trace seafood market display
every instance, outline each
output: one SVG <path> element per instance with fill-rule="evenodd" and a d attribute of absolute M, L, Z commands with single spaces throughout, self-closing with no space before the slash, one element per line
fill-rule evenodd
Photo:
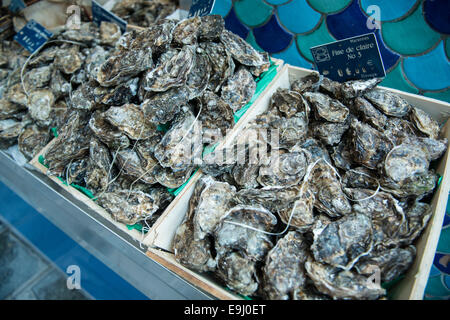
<path fill-rule="evenodd" d="M 256 117 L 230 146 L 205 155 L 201 167 L 203 174 L 195 186 L 187 214 L 175 234 L 173 245 L 176 260 L 194 271 L 212 273 L 220 283 L 241 295 L 267 299 L 385 299 L 387 286 L 405 273 L 413 262 L 416 254 L 415 241 L 426 226 L 432 213 L 429 203 L 440 178 L 433 168 L 448 146 L 448 140 L 440 138 L 440 125 L 426 113 L 393 93 L 377 87 L 381 79 L 338 83 L 313 73 L 291 83 L 291 89 L 278 88 L 272 97 L 267 111 Z M 248 58 L 242 53 L 239 57 L 241 63 Z M 229 102 L 240 101 L 230 97 Z"/>
<path fill-rule="evenodd" d="M 99 29 L 92 23 L 84 22 L 79 30 L 66 30 L 54 39 L 41 51 L 29 58 L 24 68 L 22 85 L 20 74 L 24 61 L 17 62 L 17 68 L 10 66 L 15 60 L 6 61 L 2 64 L 19 72 L 7 77 L 7 88 L 1 101 L 0 140 L 5 144 L 19 143 L 19 149 L 29 158 L 34 157 L 50 139 L 51 134 L 57 132 L 57 137 L 42 155 L 42 162 L 48 169 L 48 174 L 57 176 L 83 190 L 88 190 L 93 198 L 101 206 L 117 221 L 130 225 L 154 222 L 174 197 L 172 191 L 185 183 L 198 167 L 204 147 L 218 143 L 235 122 L 233 115 L 250 101 L 256 89 L 255 79 L 270 68 L 269 55 L 259 53 L 238 36 L 224 29 L 224 20 L 219 16 L 205 16 L 178 21 L 161 19 L 142 30 L 133 30 L 122 35 L 117 25 L 103 22 Z"/>

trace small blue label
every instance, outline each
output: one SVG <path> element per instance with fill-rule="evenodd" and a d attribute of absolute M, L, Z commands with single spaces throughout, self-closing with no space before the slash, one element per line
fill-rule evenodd
<path fill-rule="evenodd" d="M 127 28 L 127 22 L 105 9 L 99 4 L 94 0 L 92 0 L 92 8 L 93 20 L 99 27 L 102 21 L 104 21 L 114 23 L 118 25 L 123 33 L 125 33 Z"/>
<path fill-rule="evenodd" d="M 385 77 L 385 71 L 383 63 L 376 38 L 374 33 L 367 34 L 338 41 L 331 43 L 310 48 L 313 57 L 317 68 L 320 73 L 334 81 L 343 82 L 350 80 L 369 79 L 379 77 Z"/>
<path fill-rule="evenodd" d="M 26 6 L 26 5 L 23 0 L 11 0 L 11 2 L 8 8 L 11 12 L 15 13 L 25 8 Z"/>
<path fill-rule="evenodd" d="M 188 17 L 201 16 L 205 16 L 211 13 L 215 3 L 215 0 L 192 0 L 192 4 L 189 11 Z"/>
<path fill-rule="evenodd" d="M 54 34 L 47 30 L 41 25 L 32 19 L 14 36 L 14 40 L 21 44 L 23 47 L 31 53 L 33 53 L 47 42 Z"/>

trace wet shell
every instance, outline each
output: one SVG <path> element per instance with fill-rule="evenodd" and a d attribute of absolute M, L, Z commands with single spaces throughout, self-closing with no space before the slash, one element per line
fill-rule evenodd
<path fill-rule="evenodd" d="M 220 90 L 223 83 L 230 77 L 234 74 L 235 64 L 230 54 L 221 43 L 210 42 L 208 43 L 201 43 L 200 47 L 209 59 L 209 64 L 212 69 L 208 86 L 208 89 L 216 93 Z"/>
<path fill-rule="evenodd" d="M 294 81 L 291 85 L 292 90 L 294 90 L 302 94 L 306 92 L 312 92 L 317 90 L 315 89 L 318 89 L 319 76 L 321 76 L 316 72 L 315 72 L 299 79 Z"/>
<path fill-rule="evenodd" d="M 355 98 L 361 96 L 366 92 L 372 89 L 378 85 L 383 79 L 381 78 L 373 78 L 368 80 L 353 80 L 344 82 L 340 87 L 340 91 L 339 94 L 340 98 L 346 100 Z"/>
<path fill-rule="evenodd" d="M 98 197 L 97 202 L 101 206 L 117 221 L 132 225 L 142 220 L 149 218 L 159 208 L 155 201 L 150 195 L 141 191 L 123 190 L 118 191 L 101 193 Z"/>
<path fill-rule="evenodd" d="M 411 108 L 408 102 L 399 96 L 386 90 L 380 89 L 373 89 L 365 94 L 364 97 L 376 107 L 381 111 L 387 115 L 397 117 L 402 117 L 406 116 L 409 112 Z"/>
<path fill-rule="evenodd" d="M 107 110 L 102 115 L 107 121 L 124 133 L 131 139 L 135 140 L 146 139 L 152 136 L 156 129 L 155 125 L 146 121 L 145 117 L 143 112 L 139 106 L 132 104 L 126 104 L 119 107 L 112 107 Z"/>
<path fill-rule="evenodd" d="M 259 175 L 257 181 L 264 186 L 272 186 L 287 187 L 297 185 L 301 180 L 305 174 L 308 163 L 305 155 L 303 152 L 281 153 L 273 152 L 269 166 L 261 166 L 259 170 Z"/>
<path fill-rule="evenodd" d="M 89 152 L 89 157 L 85 181 L 86 187 L 92 190 L 99 191 L 103 191 L 107 189 L 108 184 L 112 177 L 111 176 L 110 165 L 111 167 L 111 157 L 108 148 L 95 138 L 90 141 Z"/>
<path fill-rule="evenodd" d="M 201 17 L 201 23 L 199 32 L 199 36 L 200 40 L 204 40 L 209 41 L 218 39 L 225 27 L 225 23 L 221 15 L 207 15 Z"/>
<path fill-rule="evenodd" d="M 344 122 L 349 114 L 349 109 L 339 101 L 331 98 L 321 93 L 313 92 L 307 92 L 303 95 L 308 101 L 311 105 L 316 115 L 316 119 L 323 119 L 330 122 Z"/>
<path fill-rule="evenodd" d="M 232 76 L 228 80 L 226 84 L 222 88 L 221 95 L 222 99 L 228 103 L 232 108 L 234 112 L 240 109 L 250 101 L 254 94 L 256 89 L 256 84 L 251 74 L 247 69 L 243 68 L 239 68 L 237 72 Z"/>
<path fill-rule="evenodd" d="M 145 170 L 143 167 L 140 159 L 135 151 L 131 149 L 120 150 L 117 154 L 117 162 L 121 172 L 126 175 L 132 177 L 133 180 L 139 180 L 144 183 L 153 184 L 157 182 L 151 170 Z"/>
<path fill-rule="evenodd" d="M 383 130 L 387 122 L 387 117 L 376 108 L 368 101 L 361 97 L 357 97 L 353 102 L 353 108 L 356 114 L 360 116 L 363 121 L 371 125 L 379 130 Z"/>
<path fill-rule="evenodd" d="M 278 241 L 275 247 L 270 250 L 266 257 L 263 272 L 263 278 L 264 282 L 263 289 L 267 298 L 271 300 L 287 300 L 292 296 L 294 291 L 304 288 L 306 280 L 305 270 L 303 265 L 308 255 L 308 246 L 300 234 L 296 232 L 292 231 L 286 234 L 283 238 Z"/>
<path fill-rule="evenodd" d="M 292 91 L 287 89 L 283 89 L 279 88 L 272 96 L 270 102 L 272 108 L 276 107 L 284 117 L 289 118 L 293 116 L 298 112 L 305 112 L 308 116 L 310 109 L 308 102 L 304 99 L 302 95 L 298 94 L 296 91 Z"/>
<path fill-rule="evenodd" d="M 79 50 L 79 46 L 72 46 L 65 49 L 61 49 L 55 57 L 54 63 L 55 67 L 61 71 L 66 74 L 73 74 L 81 68 L 83 63 L 83 58 Z"/>
<path fill-rule="evenodd" d="M 21 105 L 17 104 L 5 99 L 0 99 L 0 120 L 4 120 L 6 119 L 20 117 L 21 119 L 21 116 L 26 109 L 23 105 Z"/>
<path fill-rule="evenodd" d="M 316 287 L 320 292 L 328 295 L 336 299 L 368 299 L 373 300 L 378 298 L 386 293 L 384 288 L 370 280 L 366 277 L 350 271 L 342 271 L 342 269 L 329 266 L 308 260 L 305 264 L 305 267 L 307 274 L 311 279 Z"/>
<path fill-rule="evenodd" d="M 189 167 L 182 171 L 175 172 L 168 168 L 160 167 L 162 166 L 158 165 L 154 167 L 152 172 L 155 179 L 158 183 L 168 188 L 177 188 L 184 184 L 190 177 L 194 169 L 195 168 Z"/>
<path fill-rule="evenodd" d="M 46 146 L 50 138 L 49 134 L 48 129 L 39 128 L 39 127 L 35 125 L 31 125 L 24 130 L 18 137 L 18 144 L 20 152 L 29 160 L 33 158 L 42 148 Z"/>
<path fill-rule="evenodd" d="M 102 115 L 100 111 L 95 111 L 92 115 L 89 121 L 89 126 L 93 133 L 104 143 L 113 150 L 117 150 L 119 148 L 127 148 L 130 144 L 128 137 L 123 133 L 110 124 Z"/>
<path fill-rule="evenodd" d="M 49 125 L 51 121 L 51 117 L 52 107 L 55 101 L 53 93 L 50 90 L 44 89 L 33 91 L 29 93 L 28 102 L 28 109 L 30 116 L 40 124 L 44 126 Z"/>
<path fill-rule="evenodd" d="M 208 58 L 202 54 L 195 54 L 195 61 L 193 66 L 188 76 L 186 81 L 186 85 L 189 90 L 189 101 L 201 95 L 206 88 L 208 84 L 210 76 L 211 68 Z"/>
<path fill-rule="evenodd" d="M 17 138 L 22 132 L 25 127 L 31 122 L 29 119 L 19 121 L 12 119 L 7 119 L 5 120 L 0 120 L 0 148 L 7 148 L 12 145 L 16 142 Z"/>
<path fill-rule="evenodd" d="M 113 45 L 118 41 L 122 34 L 120 28 L 117 24 L 104 21 L 102 21 L 100 25 L 100 40 L 102 44 L 111 45 Z"/>
<path fill-rule="evenodd" d="M 392 149 L 387 156 L 384 163 L 384 170 L 388 178 L 390 178 L 396 182 L 400 182 L 405 179 L 415 175 L 427 172 L 429 165 L 428 157 L 426 149 L 424 149 L 417 145 L 407 144 L 402 144 Z"/>
<path fill-rule="evenodd" d="M 49 82 L 52 77 L 52 67 L 50 66 L 41 66 L 43 67 L 36 68 L 29 71 L 24 75 L 24 83 L 27 90 L 38 88 L 42 88 L 46 86 Z"/>
<path fill-rule="evenodd" d="M 200 28 L 202 24 L 200 17 L 194 17 L 192 18 L 183 20 L 178 23 L 173 31 L 173 41 L 180 45 L 189 45 L 196 44 L 198 35 L 200 31 Z"/>
<path fill-rule="evenodd" d="M 420 109 L 412 106 L 411 115 L 410 114 L 411 120 L 420 131 L 425 134 L 429 137 L 433 139 L 437 139 L 439 135 L 440 129 L 439 124 L 432 118 L 427 113 Z"/>

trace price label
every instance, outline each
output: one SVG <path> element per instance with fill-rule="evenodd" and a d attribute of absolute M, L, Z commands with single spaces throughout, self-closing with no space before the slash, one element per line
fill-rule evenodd
<path fill-rule="evenodd" d="M 23 0 L 11 0 L 10 4 L 9 4 L 8 8 L 11 12 L 15 13 L 25 8 L 26 6 L 26 5 Z"/>
<path fill-rule="evenodd" d="M 33 53 L 47 42 L 54 34 L 47 30 L 41 25 L 32 19 L 14 36 L 14 40 L 21 44 L 23 47 L 31 53 Z"/>
<path fill-rule="evenodd" d="M 374 33 L 367 34 L 338 41 L 331 43 L 310 48 L 313 57 L 318 70 L 321 74 L 335 81 L 344 82 L 350 80 L 369 79 L 379 77 L 385 77 L 385 71 L 383 63 L 376 38 Z"/>
<path fill-rule="evenodd" d="M 102 21 L 104 21 L 114 23 L 118 25 L 123 33 L 125 33 L 127 28 L 127 22 L 120 18 L 115 15 L 109 11 L 105 9 L 99 4 L 94 0 L 92 0 L 92 8 L 93 20 L 99 27 Z"/>
<path fill-rule="evenodd" d="M 196 16 L 205 16 L 211 13 L 215 3 L 215 0 L 192 0 L 192 4 L 189 11 L 188 18 Z"/>

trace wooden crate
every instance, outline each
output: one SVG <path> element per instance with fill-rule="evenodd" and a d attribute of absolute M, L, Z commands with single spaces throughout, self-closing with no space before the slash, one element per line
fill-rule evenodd
<path fill-rule="evenodd" d="M 433 214 L 426 228 L 416 243 L 417 253 L 416 259 L 404 278 L 392 291 L 394 299 L 422 299 L 438 241 L 442 224 L 444 218 L 449 190 L 450 182 L 449 149 L 440 160 L 436 170 L 442 177 L 441 183 L 435 191 L 431 204 Z M 216 285 L 209 279 L 182 266 L 174 258 L 173 251 L 172 246 L 175 233 L 187 213 L 190 198 L 195 187 L 195 183 L 202 175 L 200 170 L 197 175 L 183 191 L 183 195 L 174 201 L 163 215 L 158 220 L 150 234 L 143 242 L 154 249 L 149 250 L 149 256 L 156 258 L 169 269 L 193 284 L 220 299 L 230 292 Z M 260 114 L 267 110 L 272 95 L 279 88 L 290 88 L 290 83 L 315 71 L 306 69 L 285 65 L 265 91 L 254 103 L 231 132 L 227 136 L 221 147 L 229 146 L 237 135 L 241 134 L 246 124 Z M 445 102 L 388 88 L 383 88 L 401 96 L 412 105 L 418 107 L 431 114 L 433 118 L 442 123 L 450 116 L 450 104 Z M 450 140 L 450 125 L 447 120 L 442 131 L 442 136 Z M 239 296 L 232 295 L 235 299 Z"/>

